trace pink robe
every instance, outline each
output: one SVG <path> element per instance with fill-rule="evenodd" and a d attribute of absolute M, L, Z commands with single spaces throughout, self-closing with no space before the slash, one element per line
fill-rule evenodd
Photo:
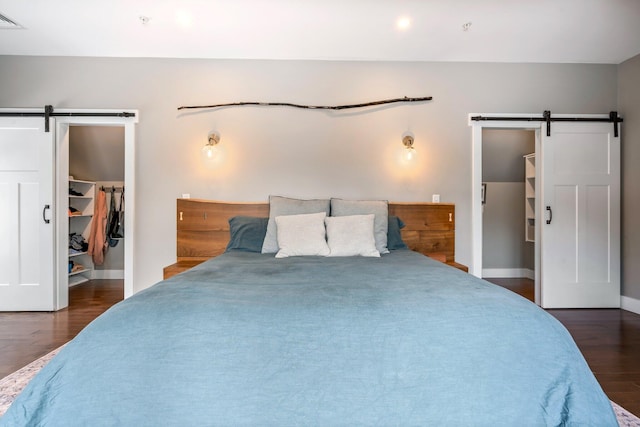
<path fill-rule="evenodd" d="M 94 211 L 88 243 L 88 254 L 92 256 L 93 261 L 95 265 L 102 265 L 104 262 L 104 251 L 107 245 L 106 238 L 107 206 L 106 208 L 106 191 L 100 190 L 97 195 L 94 207 Z"/>

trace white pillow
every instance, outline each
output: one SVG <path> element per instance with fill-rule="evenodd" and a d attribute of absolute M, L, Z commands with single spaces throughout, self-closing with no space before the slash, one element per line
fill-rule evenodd
<path fill-rule="evenodd" d="M 374 234 L 374 214 L 359 215 L 332 217 L 325 217 L 328 244 L 330 251 L 329 257 L 351 256 L 380 257 L 380 253 L 376 248 L 376 244 Z"/>
<path fill-rule="evenodd" d="M 374 235 L 376 242 L 376 249 L 382 254 L 390 253 L 387 247 L 388 217 L 388 202 L 384 200 L 348 200 L 331 198 L 331 216 L 344 216 L 370 214 L 375 214 L 374 227 Z"/>
<path fill-rule="evenodd" d="M 325 212 L 329 216 L 330 203 L 330 199 L 314 199 L 310 200 L 296 199 L 279 196 L 270 195 L 269 200 L 269 217 L 266 234 L 263 243 L 261 253 L 275 253 L 279 250 L 277 238 L 277 226 L 275 222 L 275 217 L 287 215 L 308 214 L 321 212 Z"/>
<path fill-rule="evenodd" d="M 325 256 L 329 255 L 330 251 L 326 241 L 326 234 L 324 220 L 327 214 L 321 211 L 320 213 L 293 215 L 287 215 L 275 217 L 277 236 L 277 241 L 279 249 L 275 257 L 280 258 L 292 256 Z"/>

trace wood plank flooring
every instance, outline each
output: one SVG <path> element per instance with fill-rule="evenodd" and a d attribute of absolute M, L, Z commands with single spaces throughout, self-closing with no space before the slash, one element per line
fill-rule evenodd
<path fill-rule="evenodd" d="M 558 319 L 570 332 L 598 381 L 609 398 L 640 418 L 640 315 L 619 309 L 554 309 L 547 311 Z M 509 289 L 531 300 L 534 298 L 534 282 L 528 279 L 490 279 L 486 280 Z"/>
<path fill-rule="evenodd" d="M 89 323 L 113 305 L 123 299 L 123 280 L 92 280 L 70 288 L 69 295 L 69 307 L 57 312 L 18 312 L 6 313 L 0 312 L 0 378 L 6 376 L 67 342 L 74 337 Z"/>
<path fill-rule="evenodd" d="M 640 417 L 640 315 L 621 310 L 604 309 L 594 310 L 573 309 L 569 310 L 548 310 L 551 314 L 560 320 L 571 333 L 608 397 Z M 111 280 L 94 280 L 70 289 L 70 305 L 67 309 L 54 313 L 0 313 L 0 379 L 68 341 L 96 317 L 123 298 L 123 281 Z M 526 279 L 486 279 L 509 289 L 529 299 L 533 300 L 533 281 Z"/>

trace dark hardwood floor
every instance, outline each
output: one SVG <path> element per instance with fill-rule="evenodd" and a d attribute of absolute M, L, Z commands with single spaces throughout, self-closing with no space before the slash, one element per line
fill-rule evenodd
<path fill-rule="evenodd" d="M 57 312 L 30 312 L 0 313 L 0 379 L 53 350 L 76 336 L 84 327 L 110 307 L 123 299 L 123 280 L 93 280 L 70 288 L 69 293 L 69 306 Z"/>
<path fill-rule="evenodd" d="M 618 309 L 574 309 L 570 310 L 548 310 L 551 314 L 561 321 L 570 332 L 608 397 L 636 415 L 640 417 L 640 315 Z M 0 313 L 0 379 L 68 341 L 96 317 L 123 298 L 122 280 L 94 280 L 70 289 L 70 307 L 55 313 Z M 526 279 L 486 279 L 492 282 L 509 289 L 533 301 L 533 281 Z"/>
<path fill-rule="evenodd" d="M 558 319 L 570 332 L 594 374 L 609 398 L 640 418 L 640 315 L 619 309 L 554 309 L 547 311 Z M 534 282 L 528 279 L 490 279 L 486 280 L 509 289 L 531 300 L 534 298 Z"/>

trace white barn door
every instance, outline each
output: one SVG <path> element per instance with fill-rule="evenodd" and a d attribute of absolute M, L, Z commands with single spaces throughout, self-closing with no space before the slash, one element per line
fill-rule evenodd
<path fill-rule="evenodd" d="M 54 208 L 53 203 L 54 173 L 54 132 L 44 132 L 44 118 L 0 118 L 0 311 L 54 311 Z M 55 129 L 52 119 L 50 129 Z"/>
<path fill-rule="evenodd" d="M 545 131 L 541 132 L 541 207 L 540 229 L 541 237 L 541 305 L 545 308 L 599 308 L 620 306 L 620 139 L 614 136 L 613 123 L 564 123 L 556 122 L 551 124 L 551 136 L 547 137 Z"/>

